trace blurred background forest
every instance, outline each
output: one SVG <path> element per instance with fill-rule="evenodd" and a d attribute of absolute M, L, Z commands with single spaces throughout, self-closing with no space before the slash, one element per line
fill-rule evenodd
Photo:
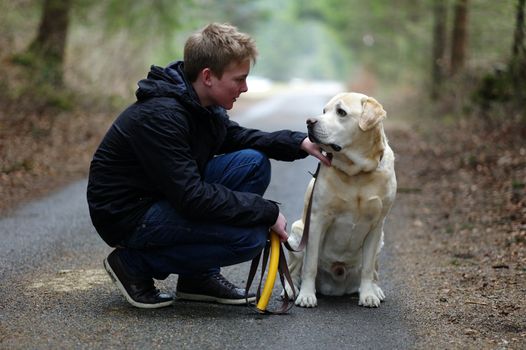
<path fill-rule="evenodd" d="M 524 75 L 524 1 L 518 0 L 419 0 L 373 1 L 350 0 L 305 1 L 253 0 L 222 1 L 202 0 L 118 0 L 98 1 L 76 0 L 0 0 L 0 58 L 2 65 L 2 100 L 15 100 L 29 93 L 33 95 L 33 104 L 54 104 L 61 109 L 71 107 L 75 94 L 84 94 L 120 97 L 129 101 L 137 81 L 145 75 L 150 64 L 164 65 L 182 57 L 182 48 L 185 38 L 192 32 L 211 21 L 228 22 L 255 36 L 261 55 L 252 74 L 277 81 L 324 79 L 343 81 L 352 84 L 361 83 L 365 89 L 395 89 L 397 94 L 418 93 L 425 99 L 444 100 L 453 111 L 471 106 L 476 102 L 484 104 L 495 101 L 509 101 L 513 96 L 514 77 Z"/>
<path fill-rule="evenodd" d="M 120 109 L 133 102 L 137 81 L 145 77 L 151 64 L 165 65 L 182 57 L 182 48 L 188 35 L 210 22 L 230 22 L 256 39 L 260 54 L 249 81 L 249 92 L 262 84 L 273 86 L 319 80 L 339 81 L 349 90 L 362 92 L 379 98 L 389 112 L 390 120 L 420 123 L 410 127 L 416 130 L 423 130 L 437 139 L 437 145 L 431 147 L 434 157 L 443 156 L 445 162 L 434 161 L 446 170 L 451 159 L 481 174 L 485 168 L 490 176 L 495 176 L 495 166 L 509 165 L 505 187 L 521 193 L 519 202 L 523 203 L 525 186 L 524 159 L 526 80 L 525 0 L 369 0 L 233 0 L 229 1 L 195 0 L 0 0 L 0 195 L 3 199 L 0 210 L 8 208 L 24 198 L 38 195 L 69 179 L 85 176 L 93 152 L 105 131 Z M 448 124 L 457 140 L 445 140 L 441 128 Z M 494 139 L 498 148 L 482 141 Z M 446 145 L 457 145 L 455 150 L 442 149 Z"/>
<path fill-rule="evenodd" d="M 347 89 L 373 95 L 387 103 L 391 116 L 398 114 L 405 119 L 457 121 L 469 115 L 485 122 L 503 120 L 524 124 L 524 102 L 526 98 L 526 58 L 524 0 L 369 0 L 232 0 L 228 1 L 196 0 L 0 0 L 0 164 L 1 196 L 19 183 L 24 183 L 44 173 L 55 174 L 85 172 L 90 152 L 117 111 L 132 102 L 137 81 L 145 76 L 151 64 L 164 65 L 181 58 L 184 41 L 189 34 L 212 21 L 232 23 L 255 38 L 260 52 L 249 89 L 257 90 L 256 82 L 295 83 L 312 80 L 336 80 L 344 83 Z M 61 158 L 76 159 L 81 166 L 68 161 L 59 171 L 56 165 Z"/>

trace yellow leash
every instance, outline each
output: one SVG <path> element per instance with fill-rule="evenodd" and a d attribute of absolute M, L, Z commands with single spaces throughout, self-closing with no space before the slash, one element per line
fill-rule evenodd
<path fill-rule="evenodd" d="M 275 232 L 271 231 L 270 234 L 270 252 L 269 265 L 267 277 L 260 297 L 257 303 L 256 308 L 262 312 L 266 312 L 267 308 L 275 283 L 276 277 L 278 270 L 279 261 L 280 253 L 280 241 L 278 236 Z"/>
<path fill-rule="evenodd" d="M 262 263 L 260 283 L 257 289 L 255 311 L 261 314 L 286 314 L 295 303 L 290 300 L 295 300 L 296 296 L 296 292 L 294 286 L 287 264 L 286 258 L 279 237 L 272 229 L 269 233 L 269 241 L 263 251 L 258 254 L 252 261 L 245 289 L 245 296 L 247 299 L 247 305 L 250 305 L 248 301 L 248 292 L 257 271 L 260 259 Z M 284 289 L 284 294 L 282 300 L 282 304 L 279 309 L 272 311 L 268 310 L 268 305 L 275 283 L 277 274 L 279 275 L 281 283 Z M 267 269 L 267 262 L 269 262 L 267 277 L 264 283 L 263 290 L 261 293 L 261 287 L 263 283 L 264 274 Z M 292 290 L 292 296 L 289 296 L 285 287 L 287 281 Z"/>

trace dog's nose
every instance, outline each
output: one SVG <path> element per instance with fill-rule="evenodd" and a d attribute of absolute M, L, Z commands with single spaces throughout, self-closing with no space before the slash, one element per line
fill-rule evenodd
<path fill-rule="evenodd" d="M 317 123 L 317 120 L 315 119 L 310 118 L 306 120 L 306 122 L 309 127 L 312 126 Z"/>

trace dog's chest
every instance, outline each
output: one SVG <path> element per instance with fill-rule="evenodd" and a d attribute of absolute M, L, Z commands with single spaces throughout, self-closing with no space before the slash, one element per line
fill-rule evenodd
<path fill-rule="evenodd" d="M 344 262 L 350 265 L 354 265 L 354 260 L 359 259 L 364 240 L 385 214 L 385 210 L 390 204 L 389 198 L 385 198 L 384 181 L 368 174 L 367 176 L 355 176 L 352 183 L 340 183 L 326 179 L 320 182 L 316 192 L 314 210 L 313 221 L 320 220 L 323 237 L 322 238 L 321 255 L 324 260 Z"/>
<path fill-rule="evenodd" d="M 322 246 L 323 256 L 331 257 L 336 261 L 347 261 L 352 260 L 352 257 L 356 256 L 358 251 L 362 248 L 363 242 L 369 232 L 372 226 L 370 222 L 361 222 L 355 217 L 349 213 L 346 215 L 341 215 L 335 218 L 327 229 L 323 238 Z"/>

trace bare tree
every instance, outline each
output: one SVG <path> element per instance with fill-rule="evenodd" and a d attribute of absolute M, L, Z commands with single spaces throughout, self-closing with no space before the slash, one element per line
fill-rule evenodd
<path fill-rule="evenodd" d="M 466 54 L 467 40 L 468 33 L 467 32 L 468 10 L 468 0 L 457 0 L 455 5 L 452 38 L 451 58 L 450 65 L 450 71 L 451 75 L 454 75 L 463 68 Z"/>
<path fill-rule="evenodd" d="M 69 22 L 69 15 L 71 4 L 71 0 L 44 0 L 40 24 L 37 35 L 28 48 L 28 53 L 32 56 L 33 64 L 38 68 L 42 78 L 53 85 L 62 85 L 64 56 Z"/>
<path fill-rule="evenodd" d="M 517 6 L 516 23 L 515 27 L 514 38 L 512 49 L 512 58 L 510 64 L 511 79 L 519 98 L 522 99 L 526 96 L 526 57 L 525 12 L 525 4 L 526 0 L 517 0 Z"/>
<path fill-rule="evenodd" d="M 525 38 L 525 0 L 518 0 L 517 3 L 516 26 L 515 27 L 514 38 L 512 52 L 514 58 L 524 57 L 526 51 Z"/>
<path fill-rule="evenodd" d="M 433 7 L 434 24 L 433 31 L 433 41 L 432 64 L 432 74 L 431 97 L 436 100 L 439 97 L 445 69 L 444 68 L 445 63 L 444 61 L 446 45 L 446 40 L 447 4 L 442 0 L 434 0 Z"/>

